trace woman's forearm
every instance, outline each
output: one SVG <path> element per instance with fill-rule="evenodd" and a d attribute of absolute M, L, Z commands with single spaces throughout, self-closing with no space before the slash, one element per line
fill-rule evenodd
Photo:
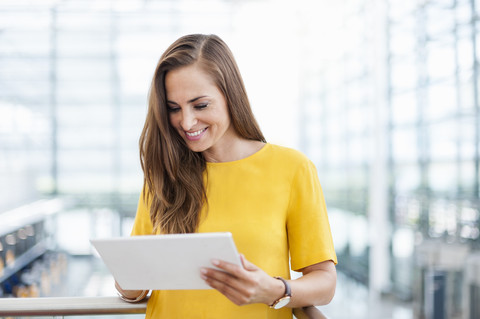
<path fill-rule="evenodd" d="M 329 261 L 317 265 L 311 266 L 315 268 L 306 269 L 303 276 L 295 280 L 291 280 L 290 283 L 292 294 L 291 302 L 286 306 L 293 308 L 315 305 L 315 306 L 328 304 L 332 299 L 335 293 L 336 283 L 336 271 L 333 262 Z"/>
<path fill-rule="evenodd" d="M 211 261 L 215 268 L 202 268 L 201 272 L 201 276 L 209 286 L 217 290 L 237 305 L 243 305 L 255 303 L 262 303 L 271 305 L 284 296 L 286 288 L 282 281 L 270 276 L 261 269 L 247 260 L 241 254 L 242 266 L 219 260 Z M 316 305 L 323 305 L 329 303 L 335 293 L 336 281 L 336 270 L 333 261 L 325 261 L 306 267 L 302 270 L 303 276 L 299 279 L 287 281 L 291 289 L 291 297 L 290 302 L 285 306 L 295 308 Z"/>

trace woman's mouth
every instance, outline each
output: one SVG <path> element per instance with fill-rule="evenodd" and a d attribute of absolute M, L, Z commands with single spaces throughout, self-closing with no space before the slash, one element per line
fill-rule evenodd
<path fill-rule="evenodd" d="M 196 140 L 200 139 L 203 134 L 207 129 L 208 128 L 205 128 L 200 130 L 192 132 L 186 132 L 185 130 L 185 134 L 188 140 Z"/>

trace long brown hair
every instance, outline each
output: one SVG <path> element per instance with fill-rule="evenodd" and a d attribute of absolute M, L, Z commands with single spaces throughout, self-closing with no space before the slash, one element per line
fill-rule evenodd
<path fill-rule="evenodd" d="M 207 204 L 206 191 L 203 178 L 206 162 L 202 154 L 191 151 L 176 130 L 170 125 L 166 102 L 165 77 L 168 72 L 177 68 L 198 63 L 212 78 L 226 99 L 233 127 L 241 137 L 251 140 L 266 141 L 253 115 L 242 78 L 232 53 L 226 44 L 216 35 L 193 34 L 181 37 L 170 46 L 161 57 L 157 65 L 150 89 L 148 111 L 144 127 L 139 141 L 141 166 L 144 172 L 144 186 L 143 199 L 150 202 L 150 214 L 155 234 L 159 229 L 161 233 L 191 233 L 197 230 L 202 207 Z"/>

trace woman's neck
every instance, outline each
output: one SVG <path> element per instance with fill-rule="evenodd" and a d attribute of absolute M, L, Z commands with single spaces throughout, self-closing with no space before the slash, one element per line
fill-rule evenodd
<path fill-rule="evenodd" d="M 254 154 L 260 150 L 260 149 L 266 144 L 260 141 L 249 140 L 241 138 L 239 138 L 234 141 L 232 141 L 227 145 L 223 145 L 219 147 L 213 147 L 203 152 L 202 152 L 207 162 L 229 162 L 239 160 L 250 156 Z"/>

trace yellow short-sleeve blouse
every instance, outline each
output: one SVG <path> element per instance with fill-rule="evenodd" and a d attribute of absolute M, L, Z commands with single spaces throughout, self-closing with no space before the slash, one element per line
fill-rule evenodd
<path fill-rule="evenodd" d="M 331 260 L 337 263 L 324 198 L 315 167 L 312 162 L 301 153 L 292 149 L 267 143 L 260 151 L 246 158 L 237 161 L 220 163 L 207 163 L 205 178 L 208 203 L 208 209 L 202 210 L 199 232 L 231 232 L 239 252 L 270 275 L 290 278 L 290 265 L 293 270 L 300 270 L 307 266 L 327 260 Z M 154 291 L 147 305 L 147 318 L 292 318 L 292 311 L 288 308 L 274 310 L 263 304 L 237 306 L 215 290 L 174 291 Z M 143 235 L 152 234 L 152 226 L 149 215 L 149 204 L 144 202 L 141 196 L 133 228 L 132 235 Z"/>

